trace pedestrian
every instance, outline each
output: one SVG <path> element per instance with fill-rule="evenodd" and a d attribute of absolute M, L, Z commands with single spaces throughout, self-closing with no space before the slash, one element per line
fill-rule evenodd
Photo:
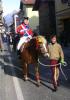
<path fill-rule="evenodd" d="M 50 64 L 54 66 L 51 66 L 52 76 L 53 84 L 55 92 L 57 89 L 58 84 L 59 86 L 59 65 L 56 65 L 59 63 L 59 59 L 62 64 L 64 63 L 64 54 L 61 46 L 58 42 L 57 44 L 57 38 L 55 34 L 54 34 L 52 35 L 51 36 L 51 43 L 49 43 L 48 48 L 50 61 Z"/>

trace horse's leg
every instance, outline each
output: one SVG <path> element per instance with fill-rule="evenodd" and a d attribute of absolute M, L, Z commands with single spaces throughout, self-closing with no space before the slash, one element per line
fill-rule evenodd
<path fill-rule="evenodd" d="M 39 66 L 40 65 L 36 64 L 35 69 L 35 75 L 37 83 L 37 86 L 40 86 L 40 77 L 39 70 Z"/>
<path fill-rule="evenodd" d="M 28 64 L 26 63 L 23 64 L 23 69 L 24 79 L 25 81 L 28 80 Z"/>

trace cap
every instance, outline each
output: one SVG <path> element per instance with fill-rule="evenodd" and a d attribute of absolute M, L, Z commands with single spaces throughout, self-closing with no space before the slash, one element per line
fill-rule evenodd
<path fill-rule="evenodd" d="M 30 18 L 26 17 L 24 17 L 21 19 L 21 23 L 23 23 L 26 18 L 28 20 Z"/>
<path fill-rule="evenodd" d="M 28 17 L 24 17 L 24 21 L 26 18 L 28 21 L 29 18 Z"/>

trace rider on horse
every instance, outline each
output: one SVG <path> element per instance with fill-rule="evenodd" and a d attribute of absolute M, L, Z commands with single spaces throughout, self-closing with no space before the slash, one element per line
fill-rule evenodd
<path fill-rule="evenodd" d="M 20 39 L 17 46 L 17 50 L 21 50 L 20 49 L 23 43 L 28 42 L 29 39 L 32 39 L 33 34 L 32 30 L 29 25 L 29 22 L 28 17 L 24 17 L 24 19 L 21 25 L 18 26 L 16 30 L 19 35 L 20 35 Z"/>

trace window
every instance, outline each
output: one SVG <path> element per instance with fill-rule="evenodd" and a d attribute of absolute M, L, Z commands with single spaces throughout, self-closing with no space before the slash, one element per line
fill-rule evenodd
<path fill-rule="evenodd" d="M 68 6 L 70 6 L 70 0 L 68 0 Z"/>
<path fill-rule="evenodd" d="M 61 0 L 62 3 L 67 3 L 69 1 L 67 0 Z"/>

